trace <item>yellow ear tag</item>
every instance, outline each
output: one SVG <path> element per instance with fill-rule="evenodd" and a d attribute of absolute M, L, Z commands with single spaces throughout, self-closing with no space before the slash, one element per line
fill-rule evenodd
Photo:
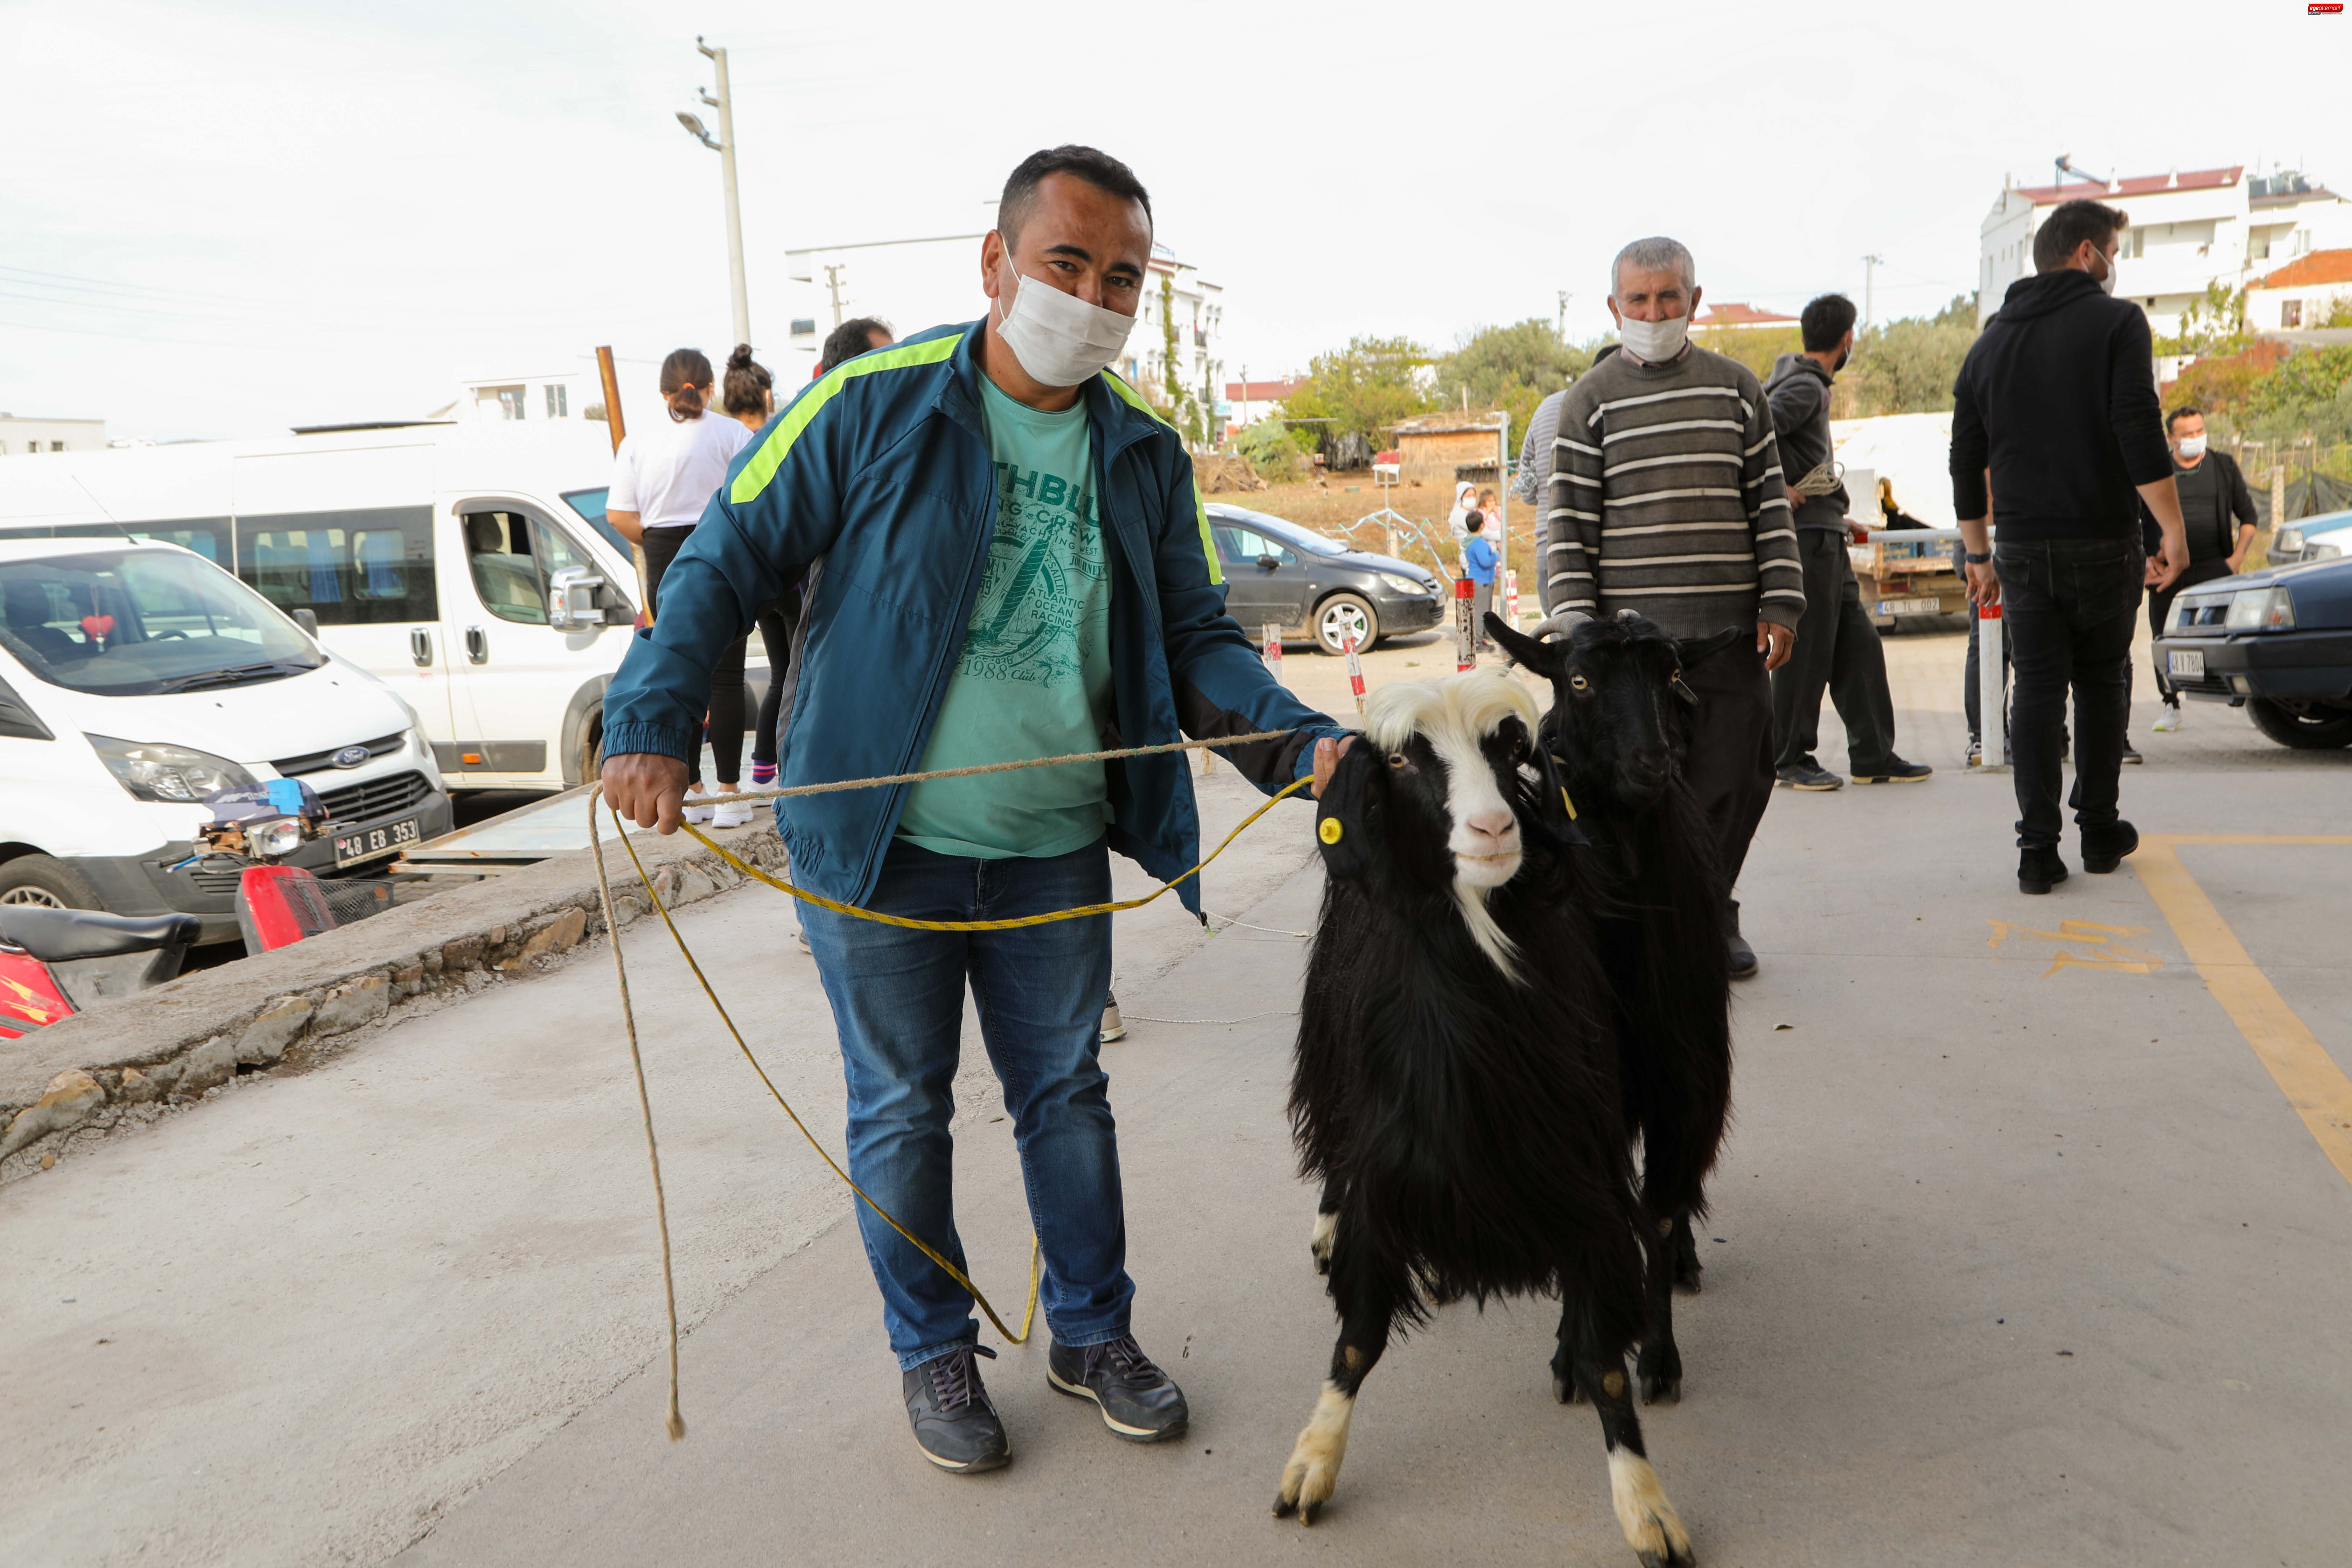
<path fill-rule="evenodd" d="M 1564 786 L 1561 791 L 1564 805 L 1571 821 L 1577 820 L 1578 814 L 1571 799 Z"/>
<path fill-rule="evenodd" d="M 1318 826 L 1318 833 L 1321 842 L 1327 845 L 1339 843 L 1343 835 L 1343 826 L 1337 817 L 1326 817 Z"/>

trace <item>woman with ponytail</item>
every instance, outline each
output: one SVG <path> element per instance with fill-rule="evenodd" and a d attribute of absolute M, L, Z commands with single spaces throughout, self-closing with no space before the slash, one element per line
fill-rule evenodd
<path fill-rule="evenodd" d="M 777 777 L 777 744 L 782 699 L 790 657 L 791 638 L 798 619 L 800 605 L 797 585 L 761 607 L 756 621 L 769 659 L 769 675 L 753 727 L 752 783 L 756 785 L 772 785 Z M 727 362 L 722 405 L 725 412 L 756 433 L 775 412 L 772 374 L 753 359 L 751 345 L 740 343 Z"/>
<path fill-rule="evenodd" d="M 717 381 L 709 361 L 700 351 L 684 347 L 670 353 L 662 363 L 658 388 L 667 406 L 669 423 L 644 426 L 625 438 L 616 453 L 606 516 L 615 528 L 643 550 L 653 616 L 660 616 L 662 579 L 704 513 L 736 456 L 751 441 L 752 434 L 740 420 L 707 413 Z M 745 640 L 739 638 L 713 669 L 709 710 L 709 732 L 719 795 L 738 791 L 744 723 L 743 678 Z M 713 806 L 691 805 L 693 795 L 705 793 L 698 757 L 689 763 L 688 819 L 724 826 L 745 826 L 753 819 L 749 802 Z"/>

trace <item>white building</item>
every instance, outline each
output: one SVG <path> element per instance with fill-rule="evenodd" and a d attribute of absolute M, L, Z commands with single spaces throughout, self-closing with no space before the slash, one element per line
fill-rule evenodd
<path fill-rule="evenodd" d="M 2327 248 L 2307 252 L 2256 279 L 2246 290 L 2245 321 L 2250 330 L 2262 335 L 2283 335 L 2329 329 L 2338 310 L 2352 305 L 2352 248 Z"/>
<path fill-rule="evenodd" d="M 37 452 L 61 452 L 101 449 L 108 446 L 103 419 L 47 418 L 0 413 L 0 455 L 23 455 Z"/>
<path fill-rule="evenodd" d="M 810 378 L 824 337 L 840 322 L 862 316 L 881 319 L 899 336 L 981 316 L 986 302 L 981 288 L 981 233 L 813 247 L 787 252 L 789 351 L 770 360 L 780 384 L 796 387 Z M 1163 244 L 1155 242 L 1136 324 L 1115 370 L 1157 403 L 1161 395 L 1165 343 L 1162 286 L 1167 284 L 1178 331 L 1176 372 L 1186 395 L 1197 402 L 1223 372 L 1222 289 Z"/>
<path fill-rule="evenodd" d="M 600 374 L 592 363 L 584 368 L 542 370 L 530 374 L 467 376 L 461 380 L 459 395 L 454 402 L 435 412 L 434 417 L 488 422 L 574 420 L 584 418 L 587 408 L 603 404 Z"/>
<path fill-rule="evenodd" d="M 2280 259 L 2352 237 L 2352 204 L 2292 172 L 2248 179 L 2242 165 L 2029 188 L 2008 184 L 1980 226 L 1979 322 L 1996 311 L 2010 283 L 2033 273 L 2032 242 L 2042 223 L 2064 201 L 2086 197 L 2123 210 L 2131 219 L 2124 236 L 2116 294 L 2140 302 L 2158 335 L 2177 333 L 2181 313 L 2216 281 L 2232 289 L 2246 286 Z"/>

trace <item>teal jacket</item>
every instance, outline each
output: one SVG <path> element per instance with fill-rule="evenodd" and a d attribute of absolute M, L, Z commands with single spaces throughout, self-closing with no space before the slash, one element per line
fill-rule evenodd
<path fill-rule="evenodd" d="M 666 575 L 656 625 L 638 633 L 604 697 L 604 752 L 687 757 L 698 743 L 712 668 L 723 648 L 751 627 L 756 609 L 806 576 L 780 738 L 780 783 L 787 786 L 916 771 L 927 747 L 972 613 L 995 521 L 998 484 L 979 401 L 976 322 L 937 329 L 845 363 L 797 395 L 742 452 Z M 1296 734 L 1223 752 L 1259 789 L 1273 794 L 1310 769 L 1313 741 L 1346 732 L 1276 684 L 1231 616 L 1190 459 L 1175 431 L 1108 372 L 1086 384 L 1099 510 L 1108 541 L 1115 728 L 1102 736 L 1106 749 L 1282 729 Z M 871 895 L 909 785 L 782 798 L 775 808 L 797 882 L 824 896 L 862 905 Z M 1109 844 L 1165 881 L 1198 862 L 1200 829 L 1186 755 L 1175 752 L 1108 764 Z M 1198 913 L 1197 878 L 1180 889 L 1184 904 Z"/>

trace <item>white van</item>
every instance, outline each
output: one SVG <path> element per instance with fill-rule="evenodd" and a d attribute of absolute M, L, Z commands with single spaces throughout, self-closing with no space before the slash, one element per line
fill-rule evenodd
<path fill-rule="evenodd" d="M 324 877 L 378 868 L 406 847 L 448 830 L 452 812 L 428 742 L 401 699 L 377 679 L 331 655 L 259 595 L 189 549 L 119 538 L 0 539 L 0 902 L 96 909 L 131 915 L 191 912 L 203 919 L 205 942 L 235 938 L 237 871 L 193 862 L 194 835 L 213 815 L 206 795 L 280 776 L 304 779 L 330 814 L 326 831 L 285 860 Z"/>
<path fill-rule="evenodd" d="M 279 438 L 198 443 L 0 460 L 0 537 L 104 535 L 167 540 L 215 562 L 315 633 L 325 648 L 386 681 L 419 716 L 450 788 L 566 789 L 593 776 L 599 763 L 604 692 L 629 645 L 640 597 L 631 548 L 604 520 L 611 454 L 604 425 L 470 423 L 314 431 Z"/>

